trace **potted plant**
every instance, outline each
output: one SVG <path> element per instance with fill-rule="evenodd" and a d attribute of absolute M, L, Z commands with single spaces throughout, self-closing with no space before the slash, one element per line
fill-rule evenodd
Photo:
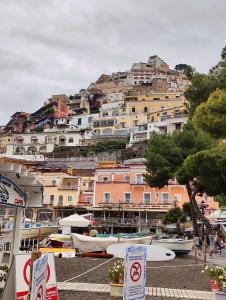
<path fill-rule="evenodd" d="M 211 285 L 212 289 L 214 292 L 214 300 L 226 300 L 226 267 L 219 267 L 221 266 L 212 267 L 206 266 L 202 272 L 206 272 L 211 278 Z"/>
<path fill-rule="evenodd" d="M 123 291 L 124 273 L 124 261 L 122 260 L 117 260 L 109 271 L 110 285 L 110 296 L 117 297 L 122 297 L 123 295 Z"/>

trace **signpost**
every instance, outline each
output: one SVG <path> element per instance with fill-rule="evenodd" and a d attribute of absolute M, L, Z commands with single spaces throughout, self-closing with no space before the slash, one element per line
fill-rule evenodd
<path fill-rule="evenodd" d="M 45 254 L 42 256 L 33 263 L 32 279 L 32 283 L 30 300 L 46 300 L 46 290 L 48 271 L 48 254 Z"/>
<path fill-rule="evenodd" d="M 147 249 L 144 244 L 143 245 L 132 245 L 126 248 L 125 264 L 124 275 L 124 284 L 123 299 L 126 300 L 144 300 L 145 298 L 145 294 L 146 272 Z"/>

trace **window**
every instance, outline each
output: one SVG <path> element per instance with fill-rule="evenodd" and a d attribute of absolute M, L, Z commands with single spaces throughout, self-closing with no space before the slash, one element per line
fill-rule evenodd
<path fill-rule="evenodd" d="M 74 141 L 74 139 L 73 138 L 69 138 L 68 143 L 73 143 Z"/>
<path fill-rule="evenodd" d="M 132 107 L 131 110 L 132 113 L 135 113 L 136 112 L 136 108 L 134 107 Z"/>
<path fill-rule="evenodd" d="M 129 184 L 130 180 L 130 176 L 128 175 L 127 174 L 124 178 L 126 183 L 127 181 Z"/>
<path fill-rule="evenodd" d="M 111 194 L 107 192 L 105 192 L 104 195 L 104 200 L 103 198 L 104 202 L 109 203 L 110 203 L 111 199 Z"/>
<path fill-rule="evenodd" d="M 144 107 L 144 112 L 147 113 L 148 111 L 148 107 Z"/>
<path fill-rule="evenodd" d="M 151 194 L 149 193 L 144 193 L 144 204 L 150 204 L 151 202 Z"/>
<path fill-rule="evenodd" d="M 73 198 L 71 197 L 73 196 L 68 196 L 68 202 L 69 204 L 72 203 Z"/>
<path fill-rule="evenodd" d="M 88 123 L 91 123 L 92 121 L 92 117 L 88 117 Z"/>
<path fill-rule="evenodd" d="M 160 98 L 154 97 L 153 100 L 160 100 Z"/>
<path fill-rule="evenodd" d="M 143 182 L 143 178 L 141 174 L 137 174 L 136 177 L 136 182 L 137 184 L 141 184 Z"/>
<path fill-rule="evenodd" d="M 181 194 L 175 194 L 174 199 L 174 201 L 181 201 Z"/>
<path fill-rule="evenodd" d="M 88 203 L 92 203 L 93 201 L 93 197 L 89 196 L 86 197 L 86 202 Z"/>
<path fill-rule="evenodd" d="M 103 178 L 103 182 L 108 182 L 108 176 L 104 176 Z"/>
<path fill-rule="evenodd" d="M 71 183 L 69 182 L 67 182 L 67 188 L 70 188 L 71 187 Z"/>
<path fill-rule="evenodd" d="M 160 193 L 158 192 L 155 193 L 155 198 L 160 198 Z"/>
<path fill-rule="evenodd" d="M 57 184 L 56 180 L 52 180 L 52 186 L 56 187 L 57 185 Z"/>
<path fill-rule="evenodd" d="M 131 193 L 124 193 L 124 202 L 128 204 L 131 202 Z"/>
<path fill-rule="evenodd" d="M 58 206 L 63 206 L 63 195 L 60 195 L 58 199 Z"/>
<path fill-rule="evenodd" d="M 82 124 L 82 118 L 78 118 L 78 120 L 77 124 L 80 125 Z"/>
<path fill-rule="evenodd" d="M 50 200 L 49 204 L 52 205 L 54 204 L 54 195 L 50 195 Z"/>
<path fill-rule="evenodd" d="M 169 194 L 170 193 L 164 192 L 162 194 L 162 201 L 165 203 L 169 202 Z"/>

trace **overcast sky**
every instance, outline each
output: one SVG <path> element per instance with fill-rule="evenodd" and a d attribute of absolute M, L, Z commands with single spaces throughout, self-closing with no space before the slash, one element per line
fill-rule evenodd
<path fill-rule="evenodd" d="M 156 54 L 162 58 L 172 67 L 179 63 L 187 63 L 195 67 L 198 71 L 205 72 L 219 60 L 220 53 L 226 42 L 226 0 L 220 0 L 61 0 L 0 0 L 0 105 L 0 125 L 4 125 L 15 111 L 24 111 L 31 112 L 37 109 L 53 94 L 65 93 L 70 95 L 87 86 L 98 78 L 100 74 L 129 69 L 133 62 L 147 61 L 148 56 Z"/>

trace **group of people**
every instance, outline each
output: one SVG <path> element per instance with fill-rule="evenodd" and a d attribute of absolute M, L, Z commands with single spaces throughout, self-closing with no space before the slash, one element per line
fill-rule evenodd
<path fill-rule="evenodd" d="M 223 249 L 225 248 L 225 243 L 224 239 L 220 233 L 213 231 L 206 235 L 206 237 L 205 238 L 207 250 L 209 254 L 209 258 L 210 256 L 211 258 L 214 253 L 218 253 L 221 254 Z M 199 237 L 198 236 L 195 240 L 195 248 L 196 250 L 198 255 L 200 255 L 204 245 L 203 240 Z"/>

